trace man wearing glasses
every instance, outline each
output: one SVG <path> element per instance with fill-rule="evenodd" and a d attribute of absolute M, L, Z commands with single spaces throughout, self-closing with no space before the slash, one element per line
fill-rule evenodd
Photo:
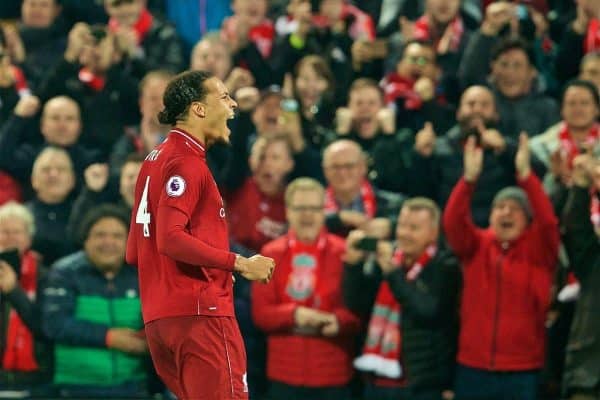
<path fill-rule="evenodd" d="M 265 245 L 261 253 L 273 258 L 278 266 L 270 282 L 265 285 L 252 284 L 252 316 L 257 327 L 267 334 L 267 376 L 270 382 L 268 398 L 277 399 L 309 398 L 314 399 L 349 399 L 349 390 L 347 385 L 353 375 L 351 361 L 355 333 L 360 329 L 360 319 L 342 305 L 341 281 L 343 265 L 344 241 L 325 230 L 324 188 L 316 180 L 309 178 L 298 178 L 290 183 L 285 193 L 286 215 L 290 229 L 287 234 Z"/>

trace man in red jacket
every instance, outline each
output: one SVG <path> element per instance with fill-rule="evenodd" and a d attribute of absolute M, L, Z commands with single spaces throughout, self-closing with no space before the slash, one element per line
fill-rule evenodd
<path fill-rule="evenodd" d="M 265 245 L 261 253 L 274 258 L 279 267 L 268 285 L 252 284 L 252 316 L 257 327 L 267 334 L 267 375 L 270 381 L 269 399 L 347 399 L 349 394 L 347 384 L 352 376 L 352 363 L 354 335 L 359 329 L 359 318 L 344 307 L 341 290 L 342 258 L 345 247 L 343 240 L 324 229 L 324 188 L 316 181 L 310 178 L 298 178 L 289 184 L 285 194 L 286 214 L 290 228 L 287 234 Z"/>
<path fill-rule="evenodd" d="M 478 177 L 482 169 L 482 148 L 476 148 L 474 137 L 468 138 L 464 153 L 464 174 L 455 187 L 446 206 L 443 223 L 449 244 L 463 264 L 463 295 L 461 305 L 461 321 L 456 382 L 456 397 L 461 400 L 480 399 L 490 400 L 512 398 L 536 400 L 537 376 L 544 363 L 545 319 L 550 300 L 550 290 L 558 253 L 559 238 L 558 221 L 538 179 L 531 171 L 527 136 L 521 133 L 515 164 L 519 187 L 509 187 L 499 191 L 493 202 L 490 218 L 490 228 L 479 229 L 473 223 L 470 212 L 470 204 Z"/>
<path fill-rule="evenodd" d="M 167 86 L 163 99 L 165 109 L 159 113 L 159 122 L 173 126 L 166 140 L 151 152 L 144 161 L 137 181 L 129 239 L 127 245 L 127 263 L 138 266 L 143 317 L 146 324 L 146 336 L 156 370 L 167 386 L 181 399 L 247 399 L 246 360 L 243 343 L 233 311 L 232 272 L 237 271 L 247 279 L 269 281 L 274 267 L 273 260 L 257 255 L 247 259 L 229 251 L 227 227 L 223 202 L 206 162 L 205 147 L 219 141 L 228 142 L 229 132 L 226 121 L 233 117 L 236 104 L 221 81 L 208 73 L 195 70 L 177 75 Z"/>

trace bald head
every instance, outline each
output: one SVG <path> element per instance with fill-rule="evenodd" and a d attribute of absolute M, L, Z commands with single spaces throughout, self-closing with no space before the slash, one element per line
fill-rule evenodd
<path fill-rule="evenodd" d="M 48 100 L 44 105 L 41 120 L 40 130 L 46 141 L 49 144 L 61 147 L 67 147 L 76 143 L 81 133 L 81 119 L 79 106 L 72 98 L 65 96 L 58 96 Z"/>
<path fill-rule="evenodd" d="M 361 185 L 367 174 L 366 158 L 360 146 L 354 141 L 343 139 L 332 143 L 324 150 L 323 159 L 323 168 L 327 182 L 338 198 L 343 197 L 349 199 L 359 193 Z"/>
<path fill-rule="evenodd" d="M 47 147 L 39 153 L 33 165 L 31 180 L 32 186 L 40 200 L 48 204 L 56 204 L 65 200 L 75 185 L 75 176 L 72 162 L 68 153 L 64 149 L 53 147 Z"/>
<path fill-rule="evenodd" d="M 327 169 L 327 166 L 331 164 L 332 159 L 336 159 L 340 158 L 340 154 L 348 157 L 347 160 L 354 160 L 358 161 L 364 158 L 364 154 L 362 149 L 358 143 L 354 141 L 346 139 L 342 139 L 334 142 L 325 148 L 323 155 L 323 167 Z"/>
<path fill-rule="evenodd" d="M 480 119 L 487 126 L 491 122 L 497 122 L 498 118 L 494 96 L 490 89 L 484 86 L 471 86 L 465 90 L 461 98 L 459 108 L 457 111 L 457 119 L 462 126 L 466 121 L 466 125 L 470 125 Z"/>

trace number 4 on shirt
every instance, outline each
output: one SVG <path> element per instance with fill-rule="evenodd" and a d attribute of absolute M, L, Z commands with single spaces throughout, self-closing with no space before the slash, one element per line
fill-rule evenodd
<path fill-rule="evenodd" d="M 136 224 L 143 224 L 143 237 L 150 237 L 149 224 L 150 224 L 151 216 L 147 211 L 148 201 L 148 190 L 150 177 L 148 176 L 146 180 L 144 188 L 136 214 Z"/>

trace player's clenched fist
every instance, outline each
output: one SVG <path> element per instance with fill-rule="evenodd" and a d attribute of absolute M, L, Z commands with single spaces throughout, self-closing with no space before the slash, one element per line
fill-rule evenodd
<path fill-rule="evenodd" d="M 236 256 L 235 268 L 243 277 L 249 280 L 259 280 L 266 283 L 271 279 L 273 271 L 275 267 L 275 263 L 273 259 L 259 255 L 255 255 L 249 258 L 245 258 L 240 256 Z"/>

